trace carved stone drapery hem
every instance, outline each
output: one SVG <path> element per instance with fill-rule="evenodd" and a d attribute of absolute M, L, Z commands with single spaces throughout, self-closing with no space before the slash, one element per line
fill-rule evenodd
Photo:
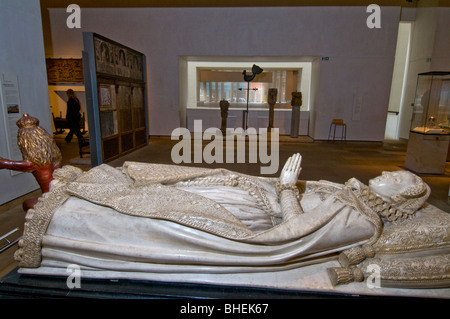
<path fill-rule="evenodd" d="M 28 209 L 25 220 L 23 236 L 18 245 L 19 249 L 15 252 L 14 256 L 15 260 L 19 262 L 19 267 L 24 267 L 35 268 L 40 266 L 41 260 L 42 239 L 53 216 L 57 208 L 65 202 L 69 197 L 63 189 L 67 183 L 77 178 L 83 172 L 79 169 L 72 166 L 66 166 L 63 168 L 59 169 L 54 172 L 55 181 L 51 185 L 51 191 L 42 195 L 42 196 L 35 205 L 33 209 Z"/>
<path fill-rule="evenodd" d="M 411 258 L 401 258 L 389 259 L 371 258 L 367 259 L 357 267 L 337 267 L 328 269 L 329 278 L 334 286 L 355 282 L 360 282 L 371 277 L 379 276 L 380 282 L 380 287 L 413 288 L 446 288 L 450 287 L 450 255 L 440 255 L 436 256 L 431 256 Z M 373 272 L 376 266 L 377 273 Z"/>

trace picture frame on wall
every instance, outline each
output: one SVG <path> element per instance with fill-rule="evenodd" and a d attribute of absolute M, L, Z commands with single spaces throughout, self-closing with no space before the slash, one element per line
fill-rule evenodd
<path fill-rule="evenodd" d="M 109 42 L 95 37 L 94 41 L 95 55 L 96 69 L 98 73 L 114 74 L 115 67 L 114 62 L 114 50 L 113 45 Z"/>
<path fill-rule="evenodd" d="M 130 69 L 130 77 L 137 80 L 142 80 L 143 71 L 142 64 L 142 58 L 138 55 L 132 52 L 128 51 L 128 58 Z"/>
<path fill-rule="evenodd" d="M 99 100 L 100 108 L 103 109 L 113 109 L 113 106 L 111 93 L 111 89 L 110 85 L 100 85 L 99 92 Z"/>
<path fill-rule="evenodd" d="M 117 76 L 124 77 L 130 77 L 130 72 L 129 63 L 127 58 L 128 56 L 127 51 L 125 48 L 118 46 L 114 46 L 115 58 L 115 73 Z"/>
<path fill-rule="evenodd" d="M 83 67 L 82 59 L 74 59 L 52 58 L 46 59 L 47 76 L 49 84 L 74 83 L 84 83 Z"/>

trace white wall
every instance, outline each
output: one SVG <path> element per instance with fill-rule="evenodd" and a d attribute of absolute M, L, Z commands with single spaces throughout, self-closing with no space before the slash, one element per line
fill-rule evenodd
<path fill-rule="evenodd" d="M 436 31 L 434 39 L 434 43 L 432 56 L 430 69 L 434 71 L 450 71 L 450 7 L 440 7 L 437 11 L 437 16 Z"/>
<path fill-rule="evenodd" d="M 40 120 L 40 125 L 50 133 L 52 129 L 50 118 L 50 113 L 44 50 L 40 7 L 39 0 L 0 1 L 0 73 L 9 73 L 17 76 L 21 103 L 20 108 L 21 114 L 26 112 Z M 39 188 L 39 187 L 31 173 L 23 173 L 12 176 L 10 170 L 0 170 L 0 205 Z M 7 157 L 8 152 L 6 131 L 3 126 L 4 116 L 2 111 L 0 117 L 0 157 Z"/>
<path fill-rule="evenodd" d="M 64 9 L 50 9 L 48 16 L 50 26 L 45 34 L 46 54 L 53 57 L 81 57 L 83 31 L 98 33 L 144 53 L 147 58 L 149 121 L 151 135 L 168 135 L 180 124 L 180 110 L 179 59 L 184 56 L 244 56 L 249 57 L 268 56 L 317 57 L 328 56 L 329 60 L 320 62 L 320 76 L 318 80 L 317 95 L 311 98 L 315 101 L 314 112 L 310 117 L 316 121 L 310 124 L 312 136 L 317 139 L 327 139 L 331 119 L 337 117 L 344 118 L 348 126 L 348 140 L 383 140 L 388 105 L 400 11 L 400 7 L 381 7 L 381 29 L 369 29 L 366 25 L 367 15 L 366 6 L 358 7 L 282 7 L 200 8 L 120 8 L 110 9 L 81 8 L 81 29 L 69 29 L 65 27 L 67 15 Z M 353 101 L 360 101 L 356 108 Z"/>
<path fill-rule="evenodd" d="M 399 121 L 402 117 L 401 115 L 405 106 L 403 102 L 404 100 L 405 85 L 409 63 L 409 57 L 411 45 L 411 41 L 412 23 L 408 21 L 402 21 L 399 25 L 396 53 L 394 66 L 393 77 L 391 87 L 389 103 L 389 112 L 387 117 L 385 133 L 385 139 L 399 140 Z"/>
<path fill-rule="evenodd" d="M 398 38 L 396 52 L 392 83 L 390 95 L 389 106 L 389 111 L 395 112 L 399 112 L 401 107 L 402 96 L 404 79 L 407 65 L 409 61 L 410 42 L 411 24 L 410 22 L 399 23 Z"/>
<path fill-rule="evenodd" d="M 411 46 L 410 57 L 408 69 L 405 84 L 405 93 L 402 105 L 402 110 L 399 121 L 399 137 L 408 140 L 412 114 L 412 109 L 411 105 L 414 101 L 417 82 L 417 75 L 420 73 L 431 71 L 431 63 L 437 25 L 437 13 L 443 9 L 427 5 L 431 2 L 437 2 L 434 0 L 428 1 L 418 2 L 418 7 L 416 11 L 416 17 L 413 26 Z M 448 42 L 448 37 L 445 41 Z"/>

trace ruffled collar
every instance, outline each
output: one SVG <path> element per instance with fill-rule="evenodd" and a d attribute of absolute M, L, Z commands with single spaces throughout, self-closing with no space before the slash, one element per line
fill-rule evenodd
<path fill-rule="evenodd" d="M 381 217 L 385 220 L 391 222 L 399 222 L 411 218 L 416 212 L 410 212 L 397 207 L 395 207 L 365 185 L 355 178 L 353 178 L 346 182 L 345 186 L 351 188 L 358 198 L 373 210 Z"/>

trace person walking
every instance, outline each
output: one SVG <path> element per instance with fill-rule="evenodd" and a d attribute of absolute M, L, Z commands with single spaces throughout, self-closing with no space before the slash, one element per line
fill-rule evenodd
<path fill-rule="evenodd" d="M 70 130 L 65 139 L 66 143 L 70 143 L 72 139 L 74 134 L 75 134 L 80 142 L 83 138 L 82 134 L 80 130 L 80 123 L 81 116 L 80 111 L 81 107 L 80 102 L 75 93 L 72 89 L 68 89 L 66 92 L 68 98 L 67 105 L 66 119 L 68 122 Z"/>

